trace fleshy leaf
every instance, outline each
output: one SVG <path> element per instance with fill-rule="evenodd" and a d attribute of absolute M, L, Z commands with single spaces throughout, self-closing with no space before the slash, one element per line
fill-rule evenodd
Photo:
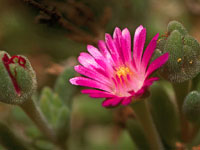
<path fill-rule="evenodd" d="M 179 129 L 178 126 L 179 126 L 178 119 L 178 114 L 175 106 L 174 105 L 174 104 L 170 98 L 164 87 L 168 83 L 161 83 L 163 84 L 156 82 L 151 88 L 151 94 L 150 103 L 152 107 L 152 115 L 156 126 L 159 132 L 159 133 L 163 140 L 167 149 L 169 149 L 175 147 L 175 142 L 177 141 Z"/>
<path fill-rule="evenodd" d="M 182 36 L 184 36 L 188 34 L 187 30 L 185 28 L 180 22 L 176 21 L 172 21 L 168 24 L 167 31 L 169 32 L 173 32 L 175 30 L 179 31 L 179 34 L 180 32 Z"/>
<path fill-rule="evenodd" d="M 69 83 L 69 79 L 75 76 L 76 74 L 73 68 L 66 68 L 62 74 L 60 75 L 56 81 L 54 89 L 55 91 L 64 103 L 67 104 L 68 107 L 71 107 L 72 103 L 72 99 L 75 94 L 75 93 L 77 89 L 78 88 L 74 86 Z"/>
<path fill-rule="evenodd" d="M 165 66 L 161 69 L 160 70 L 160 74 L 167 79 L 172 82 L 176 82 L 180 83 L 194 78 L 200 71 L 200 46 L 198 42 L 192 36 L 188 35 L 187 31 L 183 26 L 182 24 L 176 21 L 173 21 L 168 24 L 168 28 L 167 35 L 158 41 L 158 45 L 157 47 L 160 51 L 165 52 L 169 52 L 170 56 L 169 60 L 168 61 Z"/>
<path fill-rule="evenodd" d="M 183 106 L 183 111 L 187 118 L 189 120 L 196 123 L 200 123 L 200 93 L 196 91 L 193 91 L 189 93 L 185 99 Z"/>

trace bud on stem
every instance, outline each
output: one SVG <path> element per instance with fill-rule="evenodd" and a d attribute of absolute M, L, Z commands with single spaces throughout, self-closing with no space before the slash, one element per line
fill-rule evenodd
<path fill-rule="evenodd" d="M 49 125 L 45 118 L 38 107 L 36 105 L 31 98 L 34 93 L 36 89 L 37 82 L 36 81 L 36 76 L 34 71 L 32 68 L 30 63 L 26 57 L 20 56 L 19 55 L 10 57 L 9 54 L 3 51 L 0 51 L 0 101 L 8 104 L 12 104 L 20 106 L 24 111 L 36 125 L 45 136 L 56 145 L 63 149 L 65 148 L 65 145 L 59 143 L 56 133 L 53 130 Z"/>
<path fill-rule="evenodd" d="M 37 83 L 36 82 L 36 77 L 35 73 L 30 64 L 30 63 L 26 57 L 20 56 L 14 56 L 10 57 L 8 53 L 1 51 L 0 52 L 0 97 L 0 101 L 10 104 L 21 104 L 32 96 L 35 91 Z"/>

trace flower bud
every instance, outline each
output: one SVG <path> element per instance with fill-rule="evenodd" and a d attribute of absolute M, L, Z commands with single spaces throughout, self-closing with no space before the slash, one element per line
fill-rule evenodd
<path fill-rule="evenodd" d="M 180 83 L 191 79 L 195 77 L 200 71 L 200 46 L 198 42 L 192 36 L 188 35 L 187 31 L 182 24 L 176 21 L 173 21 L 168 24 L 167 33 L 163 38 L 158 41 L 158 45 L 157 47 L 162 53 L 169 52 L 170 56 L 169 60 L 168 61 L 165 65 L 165 66 L 160 69 L 160 74 L 167 79 L 172 82 L 178 82 Z"/>
<path fill-rule="evenodd" d="M 9 54 L 3 51 L 0 51 L 0 97 L 0 101 L 5 103 L 12 104 L 21 104 L 32 96 L 36 88 L 36 84 L 37 84 L 36 80 L 36 76 L 34 71 L 32 68 L 30 63 L 27 58 L 23 56 L 18 56 L 20 55 L 10 57 Z"/>
<path fill-rule="evenodd" d="M 193 91 L 189 93 L 185 99 L 183 106 L 183 111 L 187 118 L 189 120 L 193 122 L 200 123 L 200 93 L 196 91 Z"/>

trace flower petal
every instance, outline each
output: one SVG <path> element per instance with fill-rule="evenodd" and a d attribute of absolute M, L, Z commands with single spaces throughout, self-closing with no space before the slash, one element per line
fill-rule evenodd
<path fill-rule="evenodd" d="M 88 94 L 91 96 L 89 97 L 96 98 L 109 98 L 114 97 L 114 95 L 107 92 L 98 90 L 90 89 L 85 89 L 81 91 L 83 94 Z"/>
<path fill-rule="evenodd" d="M 156 34 L 152 40 L 151 40 L 146 49 L 143 55 L 142 62 L 142 66 L 140 67 L 143 67 L 143 71 L 146 71 L 147 66 L 150 60 L 155 49 L 157 44 L 157 40 L 159 36 L 159 34 Z"/>
<path fill-rule="evenodd" d="M 115 97 L 113 98 L 104 100 L 102 104 L 103 107 L 114 107 L 118 105 L 121 101 L 123 98 L 119 97 Z"/>
<path fill-rule="evenodd" d="M 157 69 L 159 68 L 166 63 L 169 57 L 169 53 L 166 53 L 164 54 L 153 61 L 148 68 L 146 73 L 145 77 L 147 77 Z"/>
<path fill-rule="evenodd" d="M 121 45 L 122 33 L 120 29 L 121 28 L 116 27 L 113 34 L 113 40 L 117 49 L 118 52 L 120 56 L 122 56 Z"/>
<path fill-rule="evenodd" d="M 159 78 L 157 77 L 154 77 L 150 78 L 146 80 L 145 79 L 144 86 L 142 87 L 147 87 L 151 86 L 153 82 L 159 80 Z"/>
<path fill-rule="evenodd" d="M 131 103 L 132 101 L 132 97 L 127 97 L 123 99 L 121 103 L 121 104 L 125 106 Z"/>
<path fill-rule="evenodd" d="M 108 76 L 108 72 L 106 71 L 105 70 L 102 66 L 98 64 L 99 63 L 101 62 L 96 63 L 98 62 L 95 61 L 94 57 L 93 57 L 87 53 L 83 52 L 82 52 L 78 58 L 78 60 L 80 63 L 81 64 L 85 67 L 91 69 L 89 70 L 94 70 L 104 75 L 104 76 Z"/>
<path fill-rule="evenodd" d="M 75 77 L 71 79 L 70 78 L 70 83 L 74 85 L 76 85 L 88 87 L 95 88 L 103 90 L 110 92 L 111 92 L 111 89 L 107 86 L 103 84 L 98 82 L 99 81 L 95 81 L 91 79 L 83 77 Z"/>
<path fill-rule="evenodd" d="M 144 87 L 144 85 L 141 89 L 134 93 L 134 98 L 137 98 L 143 95 L 147 88 L 148 87 Z"/>
<path fill-rule="evenodd" d="M 102 67 L 105 69 L 107 69 L 106 64 L 107 63 L 105 57 L 101 54 L 97 48 L 91 45 L 87 45 L 87 49 L 90 54 L 94 57 L 96 62 Z"/>
<path fill-rule="evenodd" d="M 83 94 L 88 94 L 91 96 L 89 97 L 96 98 L 109 98 L 114 97 L 114 95 L 107 92 L 93 89 L 85 89 L 81 91 Z"/>
<path fill-rule="evenodd" d="M 122 49 L 125 62 L 130 62 L 132 58 L 131 57 L 131 36 L 129 31 L 126 27 L 122 32 L 122 38 L 123 36 L 122 41 Z"/>
<path fill-rule="evenodd" d="M 103 56 L 96 47 L 95 47 L 91 45 L 87 45 L 87 49 L 90 54 L 95 58 L 98 59 L 102 59 L 103 57 Z"/>
<path fill-rule="evenodd" d="M 105 36 L 105 40 L 106 44 L 108 47 L 110 51 L 110 53 L 112 57 L 116 64 L 118 62 L 119 58 L 119 54 L 113 40 L 111 36 L 109 36 L 111 35 L 106 33 Z"/>
<path fill-rule="evenodd" d="M 108 50 L 106 45 L 104 41 L 100 40 L 98 43 L 98 46 L 101 52 L 107 60 L 111 66 L 112 64 L 113 66 L 114 62 L 110 53 Z"/>
<path fill-rule="evenodd" d="M 101 68 L 102 67 L 98 65 L 95 60 L 90 54 L 83 52 L 79 54 L 81 55 L 78 57 L 78 59 L 79 63 L 83 65 L 84 67 L 89 68 L 93 67 L 97 68 Z"/>
<path fill-rule="evenodd" d="M 133 57 L 135 61 L 138 64 L 137 67 L 140 65 L 142 55 L 145 42 L 146 38 L 146 29 L 142 27 L 144 26 L 140 25 L 136 30 L 135 32 L 134 39 L 133 53 Z"/>
<path fill-rule="evenodd" d="M 111 83 L 105 76 L 98 72 L 97 71 L 86 68 L 80 65 L 78 65 L 74 67 L 75 71 L 83 75 L 95 80 L 104 84 L 111 85 Z"/>

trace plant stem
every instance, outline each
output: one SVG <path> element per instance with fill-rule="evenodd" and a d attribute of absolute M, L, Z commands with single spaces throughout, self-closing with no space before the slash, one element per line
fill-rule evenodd
<path fill-rule="evenodd" d="M 61 149 L 65 149 L 65 146 L 61 145 L 57 139 L 57 135 L 56 134 L 52 128 L 48 123 L 46 119 L 42 113 L 39 108 L 32 99 L 26 101 L 22 104 L 20 106 L 29 117 L 35 124 L 42 133 L 52 142 L 56 145 L 60 147 Z"/>
<path fill-rule="evenodd" d="M 136 115 L 136 117 L 140 122 L 144 129 L 146 138 L 149 142 L 150 146 L 152 150 L 161 150 L 163 149 L 163 145 L 162 144 L 158 133 L 153 122 L 153 120 L 150 111 L 148 107 L 147 102 L 146 100 L 141 100 L 137 102 L 133 104 L 132 103 L 132 107 Z"/>
<path fill-rule="evenodd" d="M 177 103 L 179 112 L 180 119 L 181 131 L 181 137 L 184 142 L 188 142 L 191 138 L 191 128 L 189 123 L 186 119 L 182 112 L 182 107 L 184 100 L 186 96 L 190 90 L 191 86 L 191 81 L 185 81 L 187 82 L 179 83 L 174 83 L 173 86 L 175 92 L 176 98 Z"/>

